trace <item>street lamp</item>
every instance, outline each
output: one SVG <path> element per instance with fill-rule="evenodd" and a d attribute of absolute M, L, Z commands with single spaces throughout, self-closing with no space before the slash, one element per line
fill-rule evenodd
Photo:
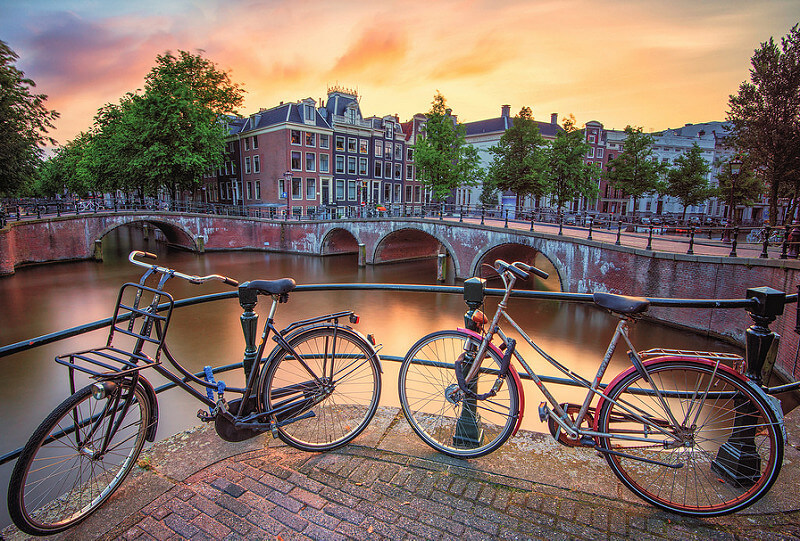
<path fill-rule="evenodd" d="M 730 179 L 730 186 L 728 206 L 728 223 L 724 233 L 723 242 L 731 242 L 730 233 L 730 229 L 733 225 L 735 213 L 734 212 L 734 192 L 737 179 L 741 172 L 742 161 L 738 157 L 734 157 L 729 163 L 731 181 Z"/>
<path fill-rule="evenodd" d="M 286 198 L 287 206 L 285 219 L 288 220 L 290 215 L 291 207 L 290 203 L 291 199 L 291 189 L 292 173 L 289 169 L 283 174 L 284 182 L 284 197 Z"/>
<path fill-rule="evenodd" d="M 363 188 L 364 184 L 364 180 L 360 178 L 356 179 L 358 194 L 358 202 L 359 204 L 358 209 L 358 213 L 360 217 L 364 218 L 364 208 L 366 204 L 364 197 Z"/>

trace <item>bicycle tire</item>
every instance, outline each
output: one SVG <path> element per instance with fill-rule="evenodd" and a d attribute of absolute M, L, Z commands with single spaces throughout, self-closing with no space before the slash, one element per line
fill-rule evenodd
<path fill-rule="evenodd" d="M 657 359 L 645 364 L 652 386 L 633 368 L 608 388 L 598 416 L 598 428 L 602 432 L 651 440 L 651 444 L 641 441 L 627 442 L 618 438 L 599 437 L 599 449 L 619 452 L 678 467 L 670 467 L 605 453 L 605 458 L 620 481 L 642 499 L 660 508 L 684 515 L 709 517 L 732 513 L 752 504 L 766 493 L 777 477 L 783 460 L 784 442 L 778 419 L 766 400 L 756 388 L 725 367 L 698 359 Z M 646 394 L 637 390 L 657 388 L 664 399 L 660 400 L 654 391 Z M 649 418 L 650 425 L 634 418 L 630 412 Z"/>
<path fill-rule="evenodd" d="M 282 412 L 274 416 L 278 436 L 287 444 L 305 451 L 328 451 L 349 443 L 366 428 L 377 410 L 381 391 L 381 372 L 377 355 L 371 345 L 356 333 L 346 328 L 331 326 L 321 326 L 302 331 L 289 339 L 289 343 L 319 380 L 310 377 L 308 370 L 288 351 L 279 347 L 269 358 L 259 385 L 261 400 L 266 412 L 282 407 Z M 334 366 L 332 377 L 324 372 Z M 333 365 L 327 364 L 333 355 Z"/>
<path fill-rule="evenodd" d="M 111 420 L 110 413 L 115 408 L 113 396 L 98 400 L 92 396 L 91 386 L 84 387 L 62 402 L 36 429 L 22 451 L 11 474 L 8 491 L 8 509 L 13 522 L 23 532 L 34 535 L 48 535 L 63 531 L 85 519 L 102 505 L 120 485 L 133 467 L 144 445 L 150 411 L 150 404 L 142 387 L 137 384 L 134 388 L 134 401 L 127 410 L 118 409 L 123 416 L 106 452 L 92 456 L 98 449 Z M 73 419 L 85 420 L 98 416 L 93 424 L 76 423 L 81 427 L 59 437 L 55 435 L 76 425 Z M 130 392 L 130 385 L 119 388 L 121 393 Z"/>
<path fill-rule="evenodd" d="M 506 374 L 496 395 L 484 400 L 465 398 L 458 387 L 454 363 L 466 350 L 477 351 L 480 339 L 460 331 L 446 330 L 432 333 L 422 338 L 411 347 L 401 364 L 398 383 L 400 400 L 404 415 L 414 431 L 426 444 L 443 454 L 458 458 L 476 458 L 492 452 L 501 446 L 514 432 L 519 412 L 519 390 L 513 377 Z M 485 369 L 500 369 L 502 359 L 493 349 L 489 349 L 477 377 L 476 395 L 488 392 L 497 380 L 497 375 Z"/>

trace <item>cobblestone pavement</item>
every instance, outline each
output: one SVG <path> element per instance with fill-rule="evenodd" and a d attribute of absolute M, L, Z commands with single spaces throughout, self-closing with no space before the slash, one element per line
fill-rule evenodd
<path fill-rule="evenodd" d="M 626 502 L 599 498 L 581 493 L 393 453 L 351 446 L 341 451 L 316 456 L 286 448 L 248 452 L 204 469 L 172 488 L 115 528 L 105 539 L 323 539 L 590 539 L 779 539 L 800 537 L 799 513 L 700 520 L 684 518 Z"/>

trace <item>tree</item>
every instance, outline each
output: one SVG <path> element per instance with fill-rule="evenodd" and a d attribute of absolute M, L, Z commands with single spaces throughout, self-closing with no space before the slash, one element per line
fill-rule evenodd
<path fill-rule="evenodd" d="M 763 179 L 753 173 L 746 156 L 741 156 L 743 162 L 739 175 L 732 175 L 729 160 L 721 160 L 715 163 L 720 168 L 717 177 L 719 185 L 716 195 L 726 202 L 730 209 L 731 222 L 735 223 L 735 214 L 732 210 L 739 206 L 749 206 L 760 199 L 765 190 Z"/>
<path fill-rule="evenodd" d="M 661 179 L 665 168 L 653 156 L 652 148 L 655 141 L 651 135 L 643 133 L 642 128 L 633 128 L 627 125 L 625 132 L 627 136 L 624 142 L 623 151 L 615 158 L 608 162 L 604 178 L 616 189 L 620 189 L 634 200 L 633 213 L 635 218 L 639 198 L 646 194 L 663 190 Z"/>
<path fill-rule="evenodd" d="M 588 151 L 591 147 L 585 140 L 583 131 L 579 130 L 575 127 L 574 116 L 564 120 L 562 131 L 558 131 L 554 140 L 546 152 L 547 165 L 546 176 L 548 183 L 548 192 L 555 200 L 559 210 L 568 202 L 583 196 L 587 199 L 594 199 L 598 191 L 597 179 L 598 173 L 597 167 L 586 163 L 585 158 Z"/>
<path fill-rule="evenodd" d="M 477 185 L 482 175 L 477 150 L 466 143 L 464 126 L 457 123 L 446 105 L 445 99 L 441 93 L 437 92 L 432 103 L 431 110 L 427 113 L 423 136 L 417 139 L 414 152 L 414 160 L 423 183 L 433 191 L 434 197 L 438 200 L 445 200 L 457 188 L 462 185 L 471 186 Z"/>
<path fill-rule="evenodd" d="M 53 125 L 53 121 L 60 115 L 44 106 L 48 96 L 44 94 L 34 94 L 31 89 L 35 87 L 34 81 L 24 77 L 24 73 L 16 68 L 14 62 L 20 57 L 4 42 L 0 40 L 0 194 L 12 194 L 25 183 L 33 180 L 36 169 L 41 162 L 44 152 L 43 145 L 56 143 L 53 139 L 45 135 Z"/>
<path fill-rule="evenodd" d="M 709 186 L 708 177 L 711 170 L 708 163 L 702 156 L 702 150 L 695 142 L 690 149 L 674 160 L 676 167 L 669 169 L 667 176 L 667 193 L 679 199 L 683 206 L 682 220 L 685 220 L 687 207 L 699 204 L 717 192 Z"/>
<path fill-rule="evenodd" d="M 732 130 L 733 145 L 741 152 L 747 155 L 749 165 L 769 188 L 769 220 L 771 225 L 776 225 L 778 198 L 786 194 L 796 200 L 800 192 L 800 126 L 800 25 L 794 25 L 788 35 L 781 39 L 780 46 L 771 38 L 755 51 L 751 59 L 750 81 L 741 82 L 737 95 L 730 95 L 727 118 Z"/>
<path fill-rule="evenodd" d="M 498 144 L 489 149 L 494 156 L 487 175 L 490 185 L 503 190 L 507 190 L 516 194 L 518 207 L 522 205 L 525 197 L 530 195 L 538 199 L 547 192 L 547 179 L 545 173 L 547 165 L 546 144 L 533 117 L 530 107 L 522 107 L 518 115 L 514 117 L 512 126 L 505 131 Z"/>

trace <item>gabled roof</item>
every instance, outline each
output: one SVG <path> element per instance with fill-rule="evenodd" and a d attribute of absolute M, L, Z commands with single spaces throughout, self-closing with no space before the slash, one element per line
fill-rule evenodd
<path fill-rule="evenodd" d="M 502 134 L 504 131 L 513 126 L 513 118 L 509 116 L 502 116 L 494 118 L 472 122 L 465 123 L 466 133 L 467 136 L 472 136 L 485 134 L 498 133 Z M 558 131 L 563 131 L 562 127 L 556 124 L 536 121 L 536 123 L 539 128 L 541 135 L 547 138 L 555 138 Z"/>
<path fill-rule="evenodd" d="M 303 101 L 295 103 L 284 103 L 270 109 L 266 109 L 247 117 L 235 118 L 229 122 L 230 130 L 231 135 L 253 130 L 260 129 L 284 123 L 294 123 L 308 125 L 305 121 L 301 110 L 301 106 L 305 105 Z M 315 116 L 315 126 L 323 128 L 330 128 L 331 126 L 314 106 Z"/>

